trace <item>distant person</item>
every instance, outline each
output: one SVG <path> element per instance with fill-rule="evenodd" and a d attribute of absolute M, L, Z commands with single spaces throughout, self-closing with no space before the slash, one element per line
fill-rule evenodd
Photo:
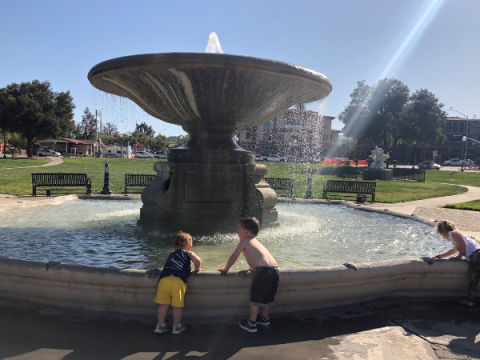
<path fill-rule="evenodd" d="M 190 262 L 194 262 L 195 271 L 204 271 L 200 268 L 201 264 L 201 259 L 194 253 L 190 251 L 192 247 L 192 238 L 188 233 L 178 232 L 175 240 L 174 251 L 169 255 L 161 273 L 157 288 L 157 293 L 154 301 L 159 304 L 157 316 L 158 323 L 155 328 L 154 332 L 159 333 L 167 332 L 169 329 L 165 322 L 165 318 L 170 304 L 173 308 L 173 321 L 172 334 L 179 334 L 186 329 L 186 325 L 181 323 L 182 312 L 184 305 L 184 299 L 187 286 L 187 279 L 191 271 L 191 266 Z"/>
<path fill-rule="evenodd" d="M 255 271 L 252 280 L 250 304 L 250 313 L 248 319 L 242 319 L 239 324 L 242 329 L 252 333 L 257 332 L 257 325 L 266 326 L 270 324 L 269 315 L 270 306 L 274 305 L 274 299 L 277 291 L 279 280 L 279 272 L 276 261 L 270 253 L 256 238 L 260 230 L 260 225 L 258 220 L 254 217 L 250 217 L 241 219 L 238 224 L 238 234 L 240 241 L 236 249 L 228 260 L 226 266 L 217 270 L 225 273 L 227 273 L 242 252 L 251 269 Z M 259 315 L 259 307 L 261 307 L 261 314 Z"/>
<path fill-rule="evenodd" d="M 469 282 L 467 299 L 460 301 L 461 304 L 469 307 L 473 307 L 480 274 L 480 244 L 474 239 L 461 233 L 455 224 L 447 220 L 441 220 L 436 226 L 437 233 L 441 235 L 445 240 L 449 241 L 453 244 L 453 248 L 442 254 L 435 256 L 436 258 L 441 259 L 456 254 L 458 251 L 458 255 L 451 259 L 461 259 L 464 255 L 469 264 Z"/>

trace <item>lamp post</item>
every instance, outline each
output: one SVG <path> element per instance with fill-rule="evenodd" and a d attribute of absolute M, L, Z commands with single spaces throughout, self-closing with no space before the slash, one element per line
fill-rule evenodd
<path fill-rule="evenodd" d="M 466 166 L 467 153 L 468 147 L 467 149 L 468 139 L 468 124 L 469 124 L 468 120 L 468 116 L 458 111 L 453 109 L 452 107 L 446 111 L 451 111 L 456 112 L 466 117 L 466 135 L 462 137 L 462 141 L 466 142 L 465 143 L 465 147 L 464 160 L 462 163 L 462 166 L 461 171 L 464 171 L 464 163 Z"/>
<path fill-rule="evenodd" d="M 3 132 L 4 136 L 4 140 L 3 153 L 3 158 L 6 158 L 6 131 L 4 130 Z"/>
<path fill-rule="evenodd" d="M 414 162 L 412 166 L 412 169 L 415 169 L 416 157 L 416 142 L 414 139 L 413 143 L 414 157 Z"/>
<path fill-rule="evenodd" d="M 466 136 L 463 136 L 462 139 L 463 142 L 465 142 L 465 150 L 464 161 L 462 162 L 462 166 L 461 171 L 464 171 L 464 168 L 466 168 L 466 161 L 467 145 L 467 140 L 468 140 Z"/>
<path fill-rule="evenodd" d="M 109 167 L 108 160 L 105 164 L 104 173 L 104 184 L 101 194 L 108 195 L 112 194 L 112 192 L 109 185 Z"/>

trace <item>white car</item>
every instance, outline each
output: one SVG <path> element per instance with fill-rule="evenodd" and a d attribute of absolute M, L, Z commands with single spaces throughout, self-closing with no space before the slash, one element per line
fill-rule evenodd
<path fill-rule="evenodd" d="M 40 149 L 42 150 L 37 150 L 37 156 L 62 156 L 61 153 L 55 151 L 50 149 Z"/>
<path fill-rule="evenodd" d="M 462 165 L 462 161 L 458 158 L 452 158 L 452 159 L 445 161 L 441 164 L 444 166 L 460 166 Z"/>
<path fill-rule="evenodd" d="M 161 159 L 167 159 L 167 154 L 163 152 L 155 152 L 154 154 L 154 158 Z"/>
<path fill-rule="evenodd" d="M 135 154 L 135 158 L 154 158 L 154 155 L 151 154 L 145 151 L 137 151 Z"/>
<path fill-rule="evenodd" d="M 466 166 L 471 166 L 475 163 L 472 160 L 468 159 L 466 161 L 462 160 L 459 158 L 453 158 L 449 160 L 443 162 L 442 165 L 447 166 L 461 166 L 466 164 Z"/>
<path fill-rule="evenodd" d="M 255 155 L 255 162 L 261 162 L 263 161 L 263 157 L 260 155 Z"/>
<path fill-rule="evenodd" d="M 424 161 L 419 163 L 418 165 L 419 169 L 429 169 L 440 170 L 441 166 L 433 161 L 434 160 L 429 160 L 431 161 Z"/>
<path fill-rule="evenodd" d="M 280 156 L 275 154 L 271 154 L 271 155 L 263 157 L 263 161 L 272 162 L 284 162 L 286 161 L 285 157 L 280 157 Z"/>

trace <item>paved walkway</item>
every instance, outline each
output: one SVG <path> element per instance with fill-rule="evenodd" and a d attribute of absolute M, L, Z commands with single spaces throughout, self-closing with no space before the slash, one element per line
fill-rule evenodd
<path fill-rule="evenodd" d="M 239 328 L 237 318 L 222 318 L 184 319 L 188 329 L 179 335 L 153 333 L 155 315 L 127 315 L 115 313 L 72 310 L 0 298 L 0 359 L 31 360 L 129 359 L 135 360 L 199 358 L 205 359 L 269 359 L 374 360 L 416 360 L 480 359 L 480 308 L 463 309 L 452 298 L 405 298 L 387 299 L 313 311 L 272 316 L 270 326 L 260 328 L 256 334 L 250 334 Z M 167 317 L 167 324 L 172 320 Z"/>
<path fill-rule="evenodd" d="M 20 167 L 8 168 L 4 168 L 1 170 L 9 170 L 13 169 L 30 168 L 36 167 L 53 166 L 58 165 L 62 163 L 63 163 L 63 157 L 44 157 L 46 158 L 41 158 L 41 160 L 49 160 L 51 161 L 47 163 L 42 165 L 37 165 Z"/>
<path fill-rule="evenodd" d="M 387 209 L 390 211 L 410 215 L 414 214 L 423 217 L 434 220 L 448 219 L 455 223 L 460 229 L 469 235 L 474 236 L 480 240 L 480 212 L 474 211 L 450 209 L 443 208 L 444 205 L 471 201 L 474 200 L 480 200 L 480 187 L 467 186 L 461 185 L 469 190 L 467 192 L 457 195 L 420 200 L 394 204 L 377 203 L 363 205 L 366 207 L 380 209 Z"/>

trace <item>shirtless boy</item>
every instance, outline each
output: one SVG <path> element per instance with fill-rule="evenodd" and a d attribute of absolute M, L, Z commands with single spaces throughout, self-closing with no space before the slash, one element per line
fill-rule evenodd
<path fill-rule="evenodd" d="M 260 230 L 260 225 L 258 220 L 254 217 L 242 218 L 238 224 L 238 234 L 240 241 L 236 249 L 228 260 L 226 266 L 217 270 L 227 273 L 242 252 L 251 269 L 255 271 L 252 282 L 250 306 L 250 314 L 248 319 L 244 319 L 240 321 L 240 327 L 245 330 L 252 333 L 257 332 L 257 325 L 266 326 L 270 324 L 268 315 L 270 306 L 274 304 L 275 295 L 277 291 L 279 280 L 279 273 L 276 262 L 270 253 L 256 238 Z M 258 316 L 259 307 L 261 307 L 261 314 Z"/>

